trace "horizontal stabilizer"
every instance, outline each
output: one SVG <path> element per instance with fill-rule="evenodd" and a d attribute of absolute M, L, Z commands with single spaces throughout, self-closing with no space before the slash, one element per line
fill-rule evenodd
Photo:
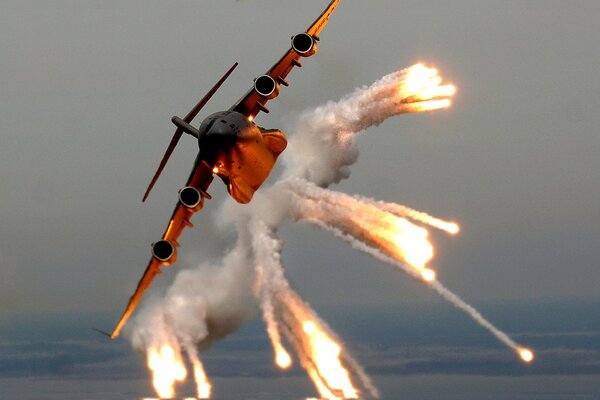
<path fill-rule="evenodd" d="M 174 116 L 171 120 L 174 124 L 176 126 L 184 132 L 189 134 L 194 137 L 198 139 L 199 135 L 199 130 L 192 126 L 188 123 L 179 117 L 178 116 Z"/>
<path fill-rule="evenodd" d="M 184 129 L 173 121 L 178 127 L 174 134 L 170 143 L 145 193 L 142 201 L 145 201 L 165 166 L 183 133 Z M 206 104 L 215 93 L 238 65 L 237 61 L 215 85 L 194 107 L 181 121 L 189 125 L 199 112 Z M 193 135 L 193 133 L 185 131 L 189 133 Z M 194 129 L 191 125 L 190 128 Z"/>

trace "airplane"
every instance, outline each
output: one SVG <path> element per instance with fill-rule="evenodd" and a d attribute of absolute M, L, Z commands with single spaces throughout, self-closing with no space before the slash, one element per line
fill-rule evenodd
<path fill-rule="evenodd" d="M 161 240 L 151 244 L 152 255 L 149 263 L 123 314 L 112 333 L 100 332 L 115 340 L 118 336 L 146 290 L 163 267 L 176 263 L 178 239 L 185 227 L 192 227 L 191 219 L 194 214 L 202 209 L 205 199 L 212 199 L 207 190 L 216 174 L 224 182 L 231 197 L 239 203 L 245 204 L 250 202 L 254 194 L 269 175 L 278 157 L 286 148 L 287 140 L 284 134 L 276 129 L 263 129 L 253 121 L 260 112 L 268 113 L 267 102 L 277 97 L 281 86 L 289 86 L 286 77 L 294 67 L 301 67 L 300 59 L 314 55 L 318 48 L 319 36 L 340 0 L 332 0 L 325 10 L 307 30 L 291 37 L 291 47 L 277 63 L 263 75 L 255 79 L 252 88 L 228 110 L 215 113 L 204 119 L 199 128 L 192 126 L 192 121 L 238 65 L 237 61 L 183 119 L 175 116 L 171 119 L 177 129 L 143 197 L 145 201 L 184 132 L 198 139 L 199 151 L 191 173 L 185 185 L 179 192 L 179 200 Z"/>

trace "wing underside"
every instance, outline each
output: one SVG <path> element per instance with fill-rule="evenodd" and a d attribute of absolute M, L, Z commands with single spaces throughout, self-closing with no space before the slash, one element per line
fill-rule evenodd
<path fill-rule="evenodd" d="M 198 206 L 190 208 L 185 206 L 180 201 L 175 209 L 162 239 L 172 245 L 174 250 L 178 245 L 177 240 L 186 226 L 192 226 L 191 219 L 194 213 L 201 209 L 204 198 L 210 198 L 206 191 L 213 178 L 211 167 L 205 162 L 198 158 L 186 186 L 196 188 L 202 197 Z M 110 336 L 116 338 L 140 301 L 144 293 L 157 275 L 161 272 L 161 268 L 175 262 L 176 255 L 166 261 L 162 261 L 153 255 L 141 279 L 124 312 Z M 251 120 L 261 111 L 269 112 L 265 105 L 269 99 L 260 95 L 253 88 L 230 109 L 241 113 Z M 287 86 L 286 77 L 295 66 L 300 67 L 300 61 L 301 55 L 292 47 L 284 55 L 267 73 L 278 84 Z M 319 35 L 327 23 L 330 16 L 338 5 L 340 0 L 333 0 L 315 22 L 309 27 L 305 33 L 311 36 L 315 41 L 319 40 Z M 218 88 L 235 67 L 235 64 L 213 89 Z M 164 159 L 146 194 L 148 193 L 165 163 Z M 190 119 L 186 117 L 185 122 L 189 123 L 197 113 L 197 110 Z M 196 106 L 192 112 L 202 107 Z M 204 104 L 204 99 L 199 104 Z"/>
<path fill-rule="evenodd" d="M 194 214 L 202 208 L 204 198 L 210 198 L 206 191 L 213 179 L 212 171 L 209 165 L 197 159 L 194 169 L 187 182 L 186 187 L 192 187 L 198 190 L 201 196 L 200 202 L 196 207 L 190 208 L 185 206 L 180 202 L 176 206 L 162 239 L 169 242 L 175 248 L 179 246 L 177 241 L 183 230 L 187 226 L 192 227 L 191 219 Z M 161 268 L 171 264 L 175 261 L 174 257 L 166 261 L 161 261 L 153 255 L 134 293 L 130 299 L 124 312 L 110 336 L 116 338 L 141 299 L 144 293 L 158 274 L 161 273 Z"/>
<path fill-rule="evenodd" d="M 303 57 L 291 47 L 284 55 L 266 74 L 272 78 L 276 82 L 284 86 L 289 85 L 285 79 L 295 66 L 301 67 L 300 59 Z M 257 114 L 261 111 L 268 112 L 266 105 L 269 99 L 260 95 L 253 88 L 230 109 L 241 113 L 250 119 L 254 119 Z M 320 33 L 328 22 L 330 16 L 339 4 L 339 0 L 333 0 L 317 20 L 305 32 L 318 41 Z"/>

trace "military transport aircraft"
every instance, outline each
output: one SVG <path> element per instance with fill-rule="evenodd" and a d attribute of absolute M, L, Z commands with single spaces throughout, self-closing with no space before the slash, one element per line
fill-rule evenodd
<path fill-rule="evenodd" d="M 185 226 L 192 226 L 191 219 L 195 212 L 202 210 L 204 199 L 212 199 L 207 190 L 215 175 L 219 176 L 227 186 L 228 192 L 237 202 L 245 204 L 251 201 L 254 193 L 267 178 L 278 156 L 285 150 L 287 143 L 286 137 L 281 131 L 264 129 L 255 124 L 254 120 L 259 112 L 269 113 L 266 103 L 278 96 L 281 85 L 289 86 L 285 78 L 295 66 L 301 67 L 300 58 L 315 55 L 320 33 L 327 23 L 330 16 L 339 4 L 339 0 L 333 0 L 322 14 L 307 30 L 292 37 L 291 47 L 285 54 L 267 73 L 256 78 L 250 91 L 228 110 L 209 115 L 197 129 L 189 124 L 239 64 L 234 64 L 216 84 L 184 118 L 173 117 L 172 122 L 178 127 L 144 196 L 145 201 L 182 135 L 186 133 L 198 139 L 200 149 L 190 176 L 184 188 L 179 191 L 179 200 L 162 239 L 152 244 L 152 258 L 127 306 L 110 337 L 116 338 L 139 302 L 142 296 L 162 267 L 173 264 L 176 260 L 177 241 Z"/>

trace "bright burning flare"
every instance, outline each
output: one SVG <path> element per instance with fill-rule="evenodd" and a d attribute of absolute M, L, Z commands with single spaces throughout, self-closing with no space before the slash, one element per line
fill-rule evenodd
<path fill-rule="evenodd" d="M 521 358 L 525 363 L 532 363 L 535 357 L 533 351 L 530 351 L 532 350 L 525 348 L 523 348 L 519 350 L 519 354 Z"/>
<path fill-rule="evenodd" d="M 208 379 L 207 375 L 203 366 L 196 351 L 191 347 L 187 348 L 187 352 L 191 363 L 192 363 L 194 372 L 194 378 L 196 383 L 197 393 L 197 399 L 209 399 L 212 391 L 212 386 Z"/>
<path fill-rule="evenodd" d="M 403 102 L 410 103 L 421 101 L 425 101 L 442 98 L 447 98 L 453 96 L 456 92 L 456 86 L 449 84 L 445 85 L 441 85 L 442 79 L 438 74 L 437 69 L 427 67 L 422 64 L 416 64 L 410 68 L 406 79 L 402 84 L 399 89 L 404 98 Z"/>
<path fill-rule="evenodd" d="M 281 348 L 277 349 L 276 354 L 276 364 L 282 369 L 287 369 L 291 366 L 292 362 L 291 356 L 289 354 L 282 346 Z"/>
<path fill-rule="evenodd" d="M 422 275 L 423 279 L 427 282 L 431 282 L 435 280 L 437 276 L 436 272 L 434 270 L 427 268 L 426 268 L 422 270 Z"/>
<path fill-rule="evenodd" d="M 454 223 L 449 223 L 446 230 L 447 232 L 454 235 L 460 232 L 460 227 L 458 224 Z"/>
<path fill-rule="evenodd" d="M 398 86 L 399 103 L 404 106 L 400 108 L 405 112 L 421 112 L 447 108 L 452 104 L 450 99 L 456 92 L 456 87 L 450 84 L 442 85 L 442 79 L 438 74 L 436 69 L 427 67 L 422 64 L 417 64 L 409 68 L 407 78 Z"/>
<path fill-rule="evenodd" d="M 428 231 L 411 223 L 407 220 L 403 218 L 397 218 L 392 230 L 389 234 L 389 238 L 396 244 L 398 250 L 402 255 L 406 262 L 413 267 L 422 271 L 433 256 L 433 247 L 428 240 Z"/>
<path fill-rule="evenodd" d="M 198 399 L 209 399 L 211 394 L 212 386 L 208 380 L 207 376 L 202 365 L 198 364 L 194 366 L 194 375 L 197 387 L 197 391 Z"/>
<path fill-rule="evenodd" d="M 341 347 L 324 331 L 312 321 L 307 321 L 303 323 L 303 329 L 308 337 L 312 353 L 311 357 L 315 364 L 317 369 L 317 374 L 327 383 L 327 387 L 331 389 L 324 393 L 321 389 L 321 395 L 329 399 L 358 399 L 358 392 L 352 385 L 348 371 L 343 366 L 340 360 Z M 332 392 L 340 392 L 341 398 L 334 394 Z"/>
<path fill-rule="evenodd" d="M 158 348 L 152 347 L 148 350 L 147 357 L 148 366 L 153 374 L 153 384 L 156 392 L 160 398 L 173 398 L 175 395 L 175 383 L 180 382 L 185 380 L 187 373 L 185 366 L 173 347 L 167 343 Z"/>

